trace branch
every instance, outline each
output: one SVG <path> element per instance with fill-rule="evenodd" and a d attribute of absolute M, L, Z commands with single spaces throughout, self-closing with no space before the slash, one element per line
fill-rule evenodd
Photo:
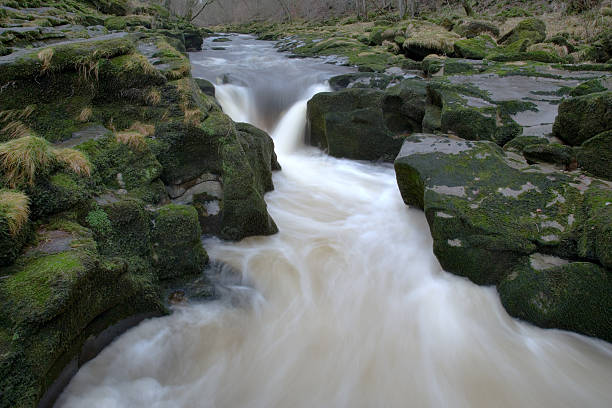
<path fill-rule="evenodd" d="M 200 10 L 190 19 L 190 22 L 195 20 L 204 10 L 207 6 L 213 4 L 215 0 L 207 0 Z"/>

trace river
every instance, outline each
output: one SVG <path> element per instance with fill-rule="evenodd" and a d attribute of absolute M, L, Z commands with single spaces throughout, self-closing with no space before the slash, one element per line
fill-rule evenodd
<path fill-rule="evenodd" d="M 269 211 L 281 231 L 274 236 L 249 238 L 234 244 L 209 237 L 204 243 L 209 255 L 241 272 L 241 276 L 227 284 L 230 290 L 219 301 L 175 306 L 171 316 L 148 320 L 124 334 L 80 370 L 58 401 L 57 407 L 151 408 L 198 407 L 234 408 L 361 407 L 612 407 L 612 346 L 605 342 L 558 330 L 543 330 L 510 318 L 502 307 L 495 289 L 478 287 L 467 280 L 444 272 L 433 254 L 430 232 L 423 213 L 403 205 L 392 166 L 335 159 L 302 144 L 307 99 L 315 93 L 327 89 L 326 79 L 349 69 L 314 60 L 290 59 L 273 48 L 272 44 L 243 36 L 232 36 L 232 42 L 214 43 L 207 39 L 205 52 L 191 54 L 194 76 L 214 80 L 228 73 L 215 89 L 221 106 L 235 121 L 248 121 L 270 131 L 283 169 L 274 175 L 275 191 L 266 195 Z"/>

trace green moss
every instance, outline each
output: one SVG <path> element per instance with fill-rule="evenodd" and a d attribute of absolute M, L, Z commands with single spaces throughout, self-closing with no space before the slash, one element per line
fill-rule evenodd
<path fill-rule="evenodd" d="M 606 91 L 608 89 L 602 85 L 600 80 L 596 79 L 594 79 L 584 82 L 571 90 L 570 95 L 573 97 L 586 95 L 594 93 Z"/>
<path fill-rule="evenodd" d="M 172 278 L 185 275 L 200 274 L 209 259 L 201 243 L 201 230 L 196 209 L 191 206 L 187 206 L 170 204 L 160 208 L 154 215 L 154 227 L 151 234 L 151 239 L 153 246 L 153 255 L 154 265 L 158 271 L 158 276 L 162 279 Z"/>
<path fill-rule="evenodd" d="M 494 40 L 489 35 L 482 35 L 469 39 L 456 41 L 454 45 L 455 53 L 460 57 L 472 59 L 484 59 L 488 54 L 495 53 L 498 48 Z"/>
<path fill-rule="evenodd" d="M 26 189 L 27 193 L 30 198 L 31 218 L 36 219 L 68 210 L 76 206 L 83 204 L 90 196 L 88 181 L 72 173 L 60 171 L 52 174 L 50 178 L 39 178 L 34 186 L 31 186 Z"/>
<path fill-rule="evenodd" d="M 86 217 L 85 220 L 90 227 L 94 233 L 101 237 L 107 236 L 112 233 L 112 225 L 105 211 L 98 209 L 89 212 Z"/>
<path fill-rule="evenodd" d="M 540 271 L 534 270 L 525 265 L 517 268 L 498 288 L 503 305 L 511 315 L 525 320 L 544 328 L 559 328 L 601 338 L 607 341 L 612 341 L 612 326 L 607 311 L 612 310 L 612 301 L 609 294 L 612 289 L 612 282 L 607 272 L 599 266 L 588 263 L 577 262 Z"/>
<path fill-rule="evenodd" d="M 595 93 L 568 99 L 561 103 L 559 107 L 559 112 L 553 127 L 553 134 L 565 142 L 573 146 L 579 145 L 594 136 L 598 134 L 612 129 L 612 91 Z"/>
<path fill-rule="evenodd" d="M 139 257 L 144 260 L 149 259 L 151 254 L 150 231 L 150 214 L 145 210 L 144 205 L 141 201 L 133 199 L 126 199 L 108 204 L 102 206 L 102 210 L 106 213 L 112 227 L 110 235 L 107 230 L 98 231 L 94 231 L 100 254 L 108 256 Z M 105 232 L 103 235 L 97 232 Z"/>
<path fill-rule="evenodd" d="M 502 148 L 506 151 L 514 151 L 522 154 L 524 148 L 529 145 L 548 144 L 549 140 L 543 137 L 535 136 L 518 136 L 505 144 Z"/>
<path fill-rule="evenodd" d="M 577 159 L 580 166 L 596 176 L 612 180 L 612 131 L 606 131 L 584 142 L 577 150 Z"/>
<path fill-rule="evenodd" d="M 536 18 L 528 18 L 523 20 L 509 32 L 500 38 L 499 43 L 502 44 L 510 44 L 521 39 L 528 38 L 534 43 L 538 43 L 543 42 L 546 38 L 546 26 L 544 22 Z"/>
<path fill-rule="evenodd" d="M 556 143 L 544 144 L 538 143 L 540 144 L 528 145 L 523 148 L 523 154 L 529 163 L 533 163 L 544 162 L 567 166 L 577 159 L 574 150 L 569 146 L 563 145 Z"/>

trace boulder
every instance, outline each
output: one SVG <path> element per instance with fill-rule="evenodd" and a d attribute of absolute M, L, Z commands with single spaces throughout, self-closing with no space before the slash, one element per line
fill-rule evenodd
<path fill-rule="evenodd" d="M 520 40 L 526 39 L 530 40 L 533 44 L 543 42 L 546 38 L 546 25 L 542 20 L 535 18 L 528 18 L 523 20 L 511 30 L 500 38 L 498 42 L 500 44 L 508 45 Z"/>
<path fill-rule="evenodd" d="M 598 337 L 609 342 L 612 341 L 612 320 L 603 318 L 602 314 L 612 309 L 612 283 L 609 272 L 596 264 L 584 262 L 575 262 L 558 265 L 538 265 L 533 260 L 517 266 L 500 284 L 498 289 L 502 303 L 510 315 L 530 322 L 540 327 L 570 330 L 590 336 Z"/>
<path fill-rule="evenodd" d="M 488 55 L 496 51 L 498 47 L 495 41 L 488 35 L 479 35 L 479 36 L 467 39 L 457 41 L 454 45 L 454 49 L 457 56 L 470 59 L 483 59 Z"/>
<path fill-rule="evenodd" d="M 529 163 L 550 163 L 562 166 L 564 169 L 572 163 L 576 161 L 576 156 L 574 150 L 569 146 L 556 143 L 547 144 L 539 143 L 525 146 L 522 153 Z"/>
<path fill-rule="evenodd" d="M 486 34 L 491 35 L 497 37 L 500 35 L 500 31 L 498 27 L 491 23 L 486 21 L 473 20 L 469 20 L 457 25 L 453 26 L 453 31 L 463 37 L 470 39 L 478 36 L 482 34 Z"/>
<path fill-rule="evenodd" d="M 214 98 L 215 96 L 215 86 L 210 81 L 200 78 L 194 78 L 194 79 L 201 91 L 205 94 Z"/>
<path fill-rule="evenodd" d="M 565 100 L 560 104 L 557 117 L 553 127 L 553 135 L 559 138 L 571 146 L 578 146 L 598 134 L 612 129 L 612 91 L 594 93 Z"/>
<path fill-rule="evenodd" d="M 153 215 L 154 221 L 151 234 L 153 266 L 158 270 L 157 274 L 160 279 L 174 278 L 186 275 L 196 275 L 201 273 L 208 260 L 207 254 L 202 246 L 201 239 L 202 234 L 196 209 L 192 206 L 169 204 L 158 209 Z"/>
<path fill-rule="evenodd" d="M 596 176 L 612 180 L 612 131 L 606 131 L 584 142 L 580 147 L 576 149 L 577 153 L 577 159 L 579 166 Z"/>
<path fill-rule="evenodd" d="M 325 149 L 331 156 L 367 160 L 378 160 L 391 161 L 401 146 L 403 135 L 416 131 L 420 131 L 425 109 L 425 82 L 420 80 L 406 80 L 384 92 L 379 90 L 355 88 L 347 89 L 331 93 L 318 93 L 308 103 L 307 113 L 309 124 L 309 144 Z"/>

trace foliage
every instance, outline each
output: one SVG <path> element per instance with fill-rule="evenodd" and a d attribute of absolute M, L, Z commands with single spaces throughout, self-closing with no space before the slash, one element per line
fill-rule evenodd
<path fill-rule="evenodd" d="M 7 220 L 9 230 L 12 236 L 16 236 L 26 223 L 27 223 L 30 211 L 29 208 L 29 198 L 24 193 L 13 190 L 0 190 L 0 212 Z"/>

